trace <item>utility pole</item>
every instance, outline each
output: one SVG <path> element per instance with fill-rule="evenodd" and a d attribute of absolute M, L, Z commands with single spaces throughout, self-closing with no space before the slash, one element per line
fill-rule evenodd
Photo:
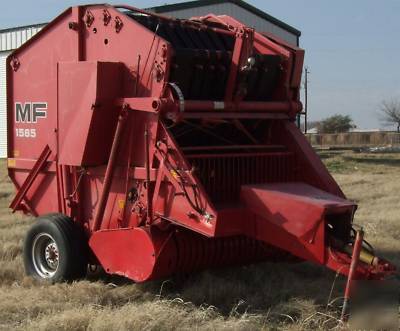
<path fill-rule="evenodd" d="M 310 72 L 308 67 L 306 65 L 305 70 L 305 85 L 304 83 L 305 91 L 305 106 L 304 110 L 305 120 L 305 134 L 307 133 L 308 127 L 308 76 Z"/>

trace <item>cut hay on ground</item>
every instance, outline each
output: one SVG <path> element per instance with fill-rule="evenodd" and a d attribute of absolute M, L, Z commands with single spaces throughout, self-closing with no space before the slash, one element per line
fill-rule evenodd
<path fill-rule="evenodd" d="M 330 293 L 335 273 L 307 263 L 297 264 L 265 264 L 232 269 L 208 271 L 191 276 L 181 285 L 172 280 L 135 284 L 108 277 L 102 277 L 69 284 L 50 285 L 38 283 L 24 276 L 21 254 L 23 237 L 32 220 L 26 217 L 10 213 L 7 206 L 13 194 L 13 187 L 7 179 L 4 160 L 0 163 L 0 329 L 9 330 L 175 330 L 252 330 L 256 329 L 305 330 L 328 329 L 337 326 L 338 308 L 335 304 L 327 306 L 328 300 L 333 302 L 342 295 L 343 278 L 339 277 L 330 298 Z M 379 252 L 391 259 L 396 265 L 400 265 L 400 214 L 399 210 L 400 174 L 400 156 L 390 155 L 333 154 L 322 156 L 349 198 L 357 201 L 360 207 L 355 222 L 366 227 L 369 241 L 375 245 Z"/>

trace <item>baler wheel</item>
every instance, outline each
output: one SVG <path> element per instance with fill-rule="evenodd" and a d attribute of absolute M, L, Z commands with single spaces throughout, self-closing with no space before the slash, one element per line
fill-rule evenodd
<path fill-rule="evenodd" d="M 26 274 L 32 276 L 37 279 L 49 281 L 53 283 L 65 281 L 70 281 L 82 278 L 86 275 L 88 260 L 88 249 L 87 240 L 81 228 L 68 217 L 62 214 L 48 214 L 39 217 L 29 230 L 25 238 L 24 244 L 23 255 Z"/>

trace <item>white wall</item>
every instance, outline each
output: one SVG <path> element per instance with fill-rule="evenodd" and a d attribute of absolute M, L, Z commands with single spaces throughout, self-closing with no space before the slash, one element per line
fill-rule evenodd
<path fill-rule="evenodd" d="M 4 158 L 7 157 L 7 130 L 6 109 L 6 58 L 10 52 L 0 52 L 0 158 Z"/>
<path fill-rule="evenodd" d="M 25 42 L 42 29 L 43 25 L 39 25 L 37 26 L 25 27 L 8 30 L 0 30 L 0 52 L 13 50 L 21 46 Z"/>

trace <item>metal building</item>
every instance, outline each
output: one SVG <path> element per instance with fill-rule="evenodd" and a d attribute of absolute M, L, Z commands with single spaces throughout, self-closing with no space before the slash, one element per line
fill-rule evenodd
<path fill-rule="evenodd" d="M 181 3 L 161 6 L 150 8 L 148 10 L 165 15 L 181 18 L 189 18 L 195 16 L 203 16 L 210 13 L 219 14 L 225 14 L 234 17 L 243 22 L 247 25 L 253 27 L 259 31 L 272 33 L 289 43 L 295 45 L 299 44 L 300 31 L 281 21 L 271 16 L 255 7 L 241 0 L 198 0 Z M 12 51 L 20 46 L 43 28 L 44 24 L 35 24 L 37 25 L 26 26 L 0 30 L 0 158 L 7 157 L 7 133 L 6 110 L 6 58 Z"/>
<path fill-rule="evenodd" d="M 150 10 L 160 14 L 181 18 L 189 18 L 195 16 L 203 16 L 211 13 L 219 15 L 225 14 L 234 17 L 249 26 L 254 28 L 258 31 L 271 33 L 281 38 L 290 44 L 297 45 L 299 44 L 300 31 L 253 6 L 241 0 L 200 0 L 196 1 L 193 1 L 150 8 Z"/>

